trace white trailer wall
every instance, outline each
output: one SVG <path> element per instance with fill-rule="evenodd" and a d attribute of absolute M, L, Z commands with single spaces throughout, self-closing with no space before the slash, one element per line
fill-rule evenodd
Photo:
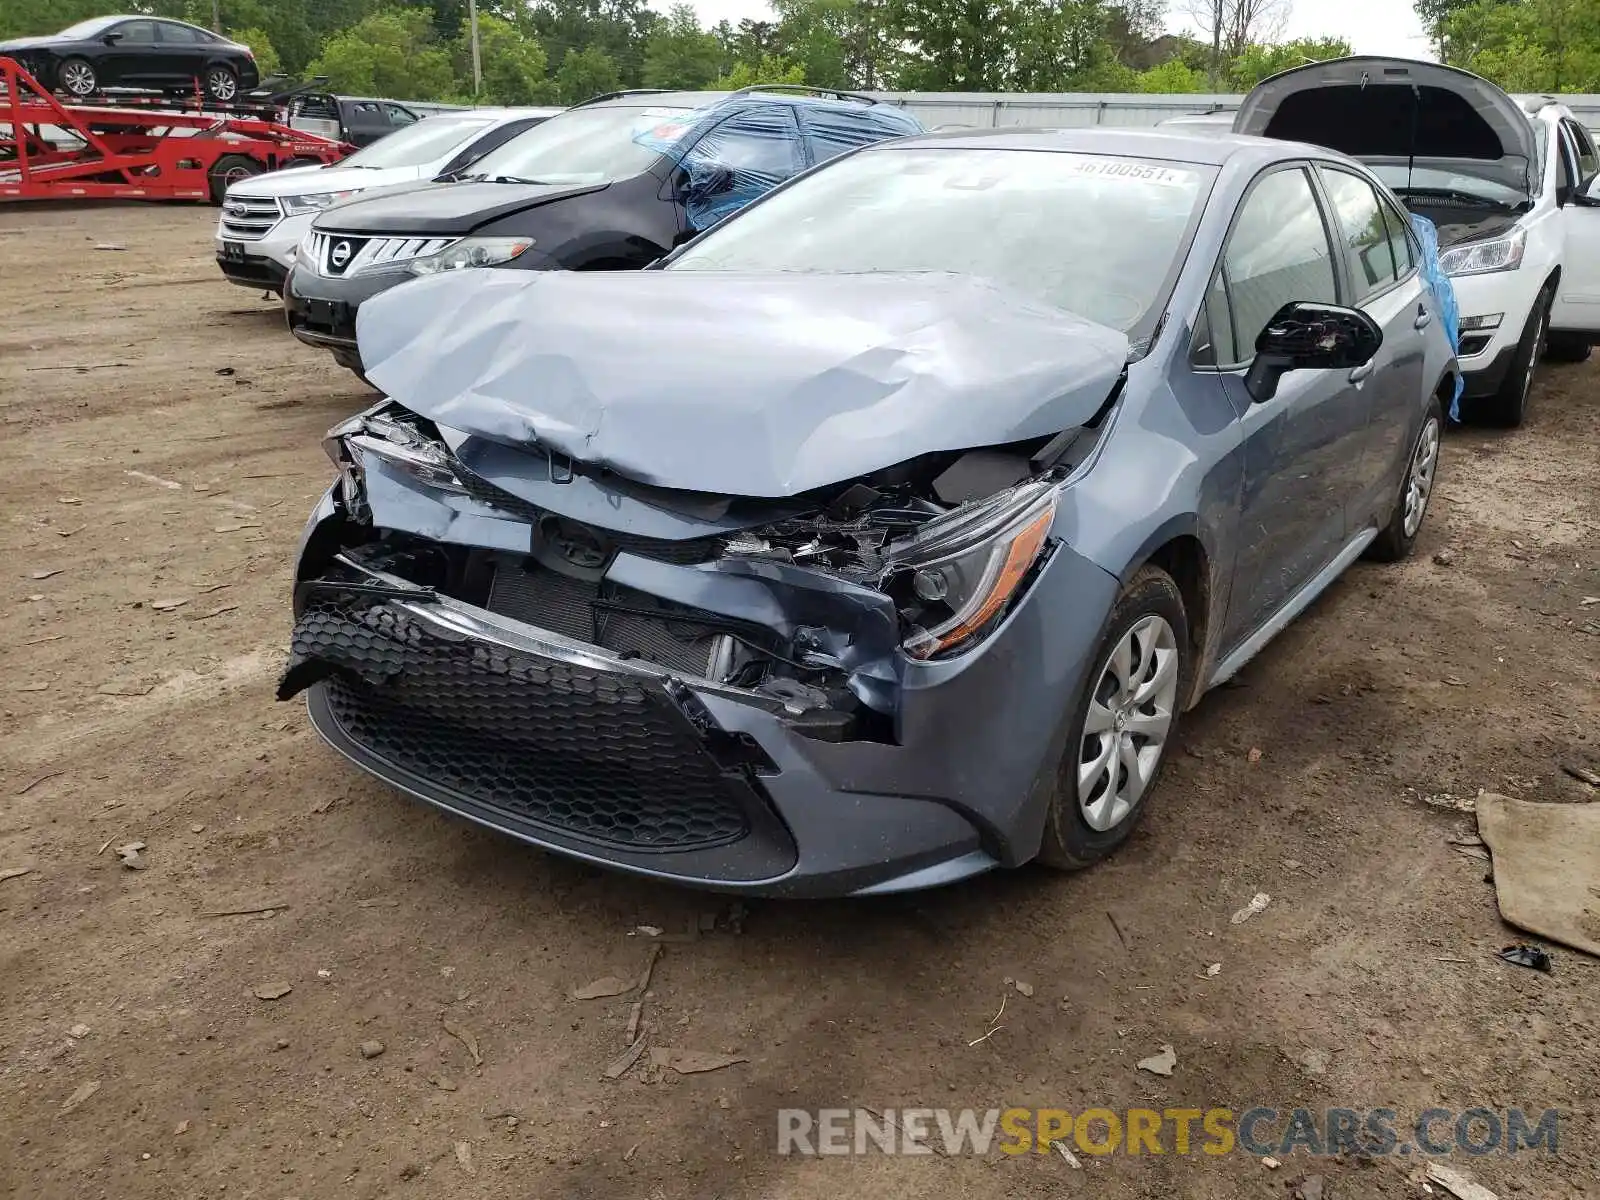
<path fill-rule="evenodd" d="M 872 95 L 905 108 L 931 129 L 944 125 L 982 128 L 1023 126 L 1064 128 L 1101 125 L 1147 127 L 1173 116 L 1235 111 L 1243 99 L 1241 95 L 1080 93 L 1076 94 L 881 92 Z M 1600 129 L 1600 95 L 1565 95 L 1556 98 L 1573 110 L 1577 118 L 1592 129 Z"/>

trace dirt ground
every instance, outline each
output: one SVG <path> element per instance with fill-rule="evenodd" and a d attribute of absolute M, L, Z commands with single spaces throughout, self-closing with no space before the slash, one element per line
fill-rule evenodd
<path fill-rule="evenodd" d="M 330 476 L 319 436 L 368 400 L 355 378 L 287 337 L 277 305 L 222 282 L 211 259 L 209 208 L 0 208 L 0 277 L 10 281 L 0 329 L 0 868 L 33 868 L 0 883 L 0 1184 L 23 1197 L 828 1197 L 1282 1197 L 1314 1173 L 1330 1198 L 1419 1196 L 1418 1159 L 1288 1158 L 1275 1170 L 1249 1154 L 1085 1158 L 1081 1173 L 1051 1156 L 802 1158 L 776 1155 L 776 1109 L 836 1107 L 1343 1107 L 1562 1109 L 1559 1152 L 1450 1159 L 1504 1197 L 1600 1196 L 1600 965 L 1558 948 L 1552 975 L 1506 965 L 1493 954 L 1518 935 L 1500 922 L 1483 864 L 1448 843 L 1472 817 L 1435 806 L 1485 790 L 1579 802 L 1600 797 L 1558 766 L 1600 767 L 1600 609 L 1581 601 L 1600 592 L 1600 363 L 1545 370 L 1527 427 L 1511 435 L 1466 428 L 1447 439 L 1440 490 L 1416 557 L 1398 568 L 1360 564 L 1242 675 L 1192 713 L 1153 812 L 1118 858 L 1074 878 L 1028 869 L 933 893 L 870 902 L 729 904 L 569 864 L 439 817 L 356 773 L 312 734 L 301 707 L 271 698 L 289 627 L 289 569 L 306 513 Z M 622 1049 L 632 997 L 572 1001 L 574 986 L 643 968 L 648 926 L 684 931 L 710 913 L 717 928 L 663 945 L 642 1010 L 650 1045 L 732 1054 L 748 1060 L 710 1073 L 601 1075 Z M 1164 1043 L 1178 1056 L 1170 1079 L 1135 1070 Z M 1258 890 L 1272 903 L 1247 924 L 1228 920 Z M 142 871 L 122 866 L 116 846 L 142 840 Z M 208 915 L 275 903 L 276 914 Z"/>

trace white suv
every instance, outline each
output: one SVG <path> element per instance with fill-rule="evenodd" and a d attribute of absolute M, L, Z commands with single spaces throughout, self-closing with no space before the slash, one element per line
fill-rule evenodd
<path fill-rule="evenodd" d="M 1464 415 L 1510 427 L 1522 423 L 1539 358 L 1582 361 L 1600 336 L 1600 163 L 1591 135 L 1566 108 L 1546 97 L 1520 103 L 1494 84 L 1459 69 L 1401 59 L 1356 56 L 1297 68 L 1264 81 L 1242 102 L 1234 131 L 1319 144 L 1345 152 L 1371 167 L 1411 209 L 1438 226 L 1442 266 L 1453 282 L 1462 321 L 1459 357 L 1465 380 Z"/>
<path fill-rule="evenodd" d="M 292 167 L 239 180 L 228 187 L 215 237 L 217 262 L 227 280 L 254 289 L 280 293 L 299 244 L 319 211 L 357 193 L 424 183 L 459 172 L 498 146 L 562 110 L 555 108 L 505 108 L 454 111 L 427 118 L 390 134 L 331 166 Z"/>

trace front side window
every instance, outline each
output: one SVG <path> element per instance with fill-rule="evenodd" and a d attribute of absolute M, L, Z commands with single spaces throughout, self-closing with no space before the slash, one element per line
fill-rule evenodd
<path fill-rule="evenodd" d="M 122 44 L 151 44 L 156 42 L 155 23 L 147 20 L 126 21 L 109 31 L 121 35 Z"/>
<path fill-rule="evenodd" d="M 683 121 L 693 110 L 661 107 L 577 107 L 557 115 L 503 145 L 475 165 L 474 174 L 493 181 L 578 184 L 596 184 L 634 177 L 652 168 L 684 132 Z"/>
<path fill-rule="evenodd" d="M 1369 182 L 1345 171 L 1324 168 L 1322 175 L 1353 270 L 1355 291 L 1352 301 L 1356 305 L 1395 282 L 1397 275 L 1395 258 L 1377 194 Z"/>
<path fill-rule="evenodd" d="M 705 230 L 799 172 L 803 166 L 798 130 L 788 105 L 773 105 L 735 114 L 710 129 L 683 156 L 679 165 L 684 173 L 681 189 L 690 226 Z"/>
<path fill-rule="evenodd" d="M 1595 145 L 1587 130 L 1570 119 L 1562 121 L 1564 126 L 1572 141 L 1577 163 L 1577 187 L 1581 192 L 1600 172 L 1600 154 L 1597 154 Z"/>
<path fill-rule="evenodd" d="M 1231 319 L 1232 356 L 1221 358 L 1222 338 L 1215 339 L 1223 365 L 1250 360 L 1259 335 L 1283 306 L 1295 302 L 1337 303 L 1339 298 L 1332 249 L 1319 205 L 1305 169 L 1297 168 L 1270 173 L 1256 184 L 1243 203 L 1225 249 L 1222 264 Z"/>
<path fill-rule="evenodd" d="M 1100 156 L 1043 150 L 888 145 L 849 156 L 760 201 L 679 255 L 668 270 L 846 273 L 955 273 L 977 276 L 1126 333 L 1136 342 L 1153 330 L 1216 172 L 1208 166 L 1143 158 Z"/>

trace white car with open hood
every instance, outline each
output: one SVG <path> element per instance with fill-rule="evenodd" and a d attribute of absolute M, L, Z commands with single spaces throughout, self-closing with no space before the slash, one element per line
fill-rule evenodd
<path fill-rule="evenodd" d="M 1540 357 L 1573 362 L 1587 358 L 1600 333 L 1600 157 L 1590 134 L 1563 105 L 1544 97 L 1520 103 L 1494 84 L 1467 72 L 1433 63 L 1378 57 L 1352 57 L 1304 66 L 1267 79 L 1246 97 L 1235 119 L 1234 132 L 1317 144 L 1343 151 L 1372 168 L 1411 209 L 1438 226 L 1442 268 L 1452 278 L 1462 319 L 1459 358 L 1464 375 L 1463 415 L 1509 426 L 1521 424 Z"/>
<path fill-rule="evenodd" d="M 333 165 L 293 167 L 241 179 L 228 187 L 215 237 L 217 262 L 227 280 L 243 286 L 281 293 L 289 267 L 314 217 L 326 208 L 356 194 L 425 183 L 466 169 L 488 152 L 556 114 L 560 108 L 475 108 L 441 113 L 391 133 Z"/>

